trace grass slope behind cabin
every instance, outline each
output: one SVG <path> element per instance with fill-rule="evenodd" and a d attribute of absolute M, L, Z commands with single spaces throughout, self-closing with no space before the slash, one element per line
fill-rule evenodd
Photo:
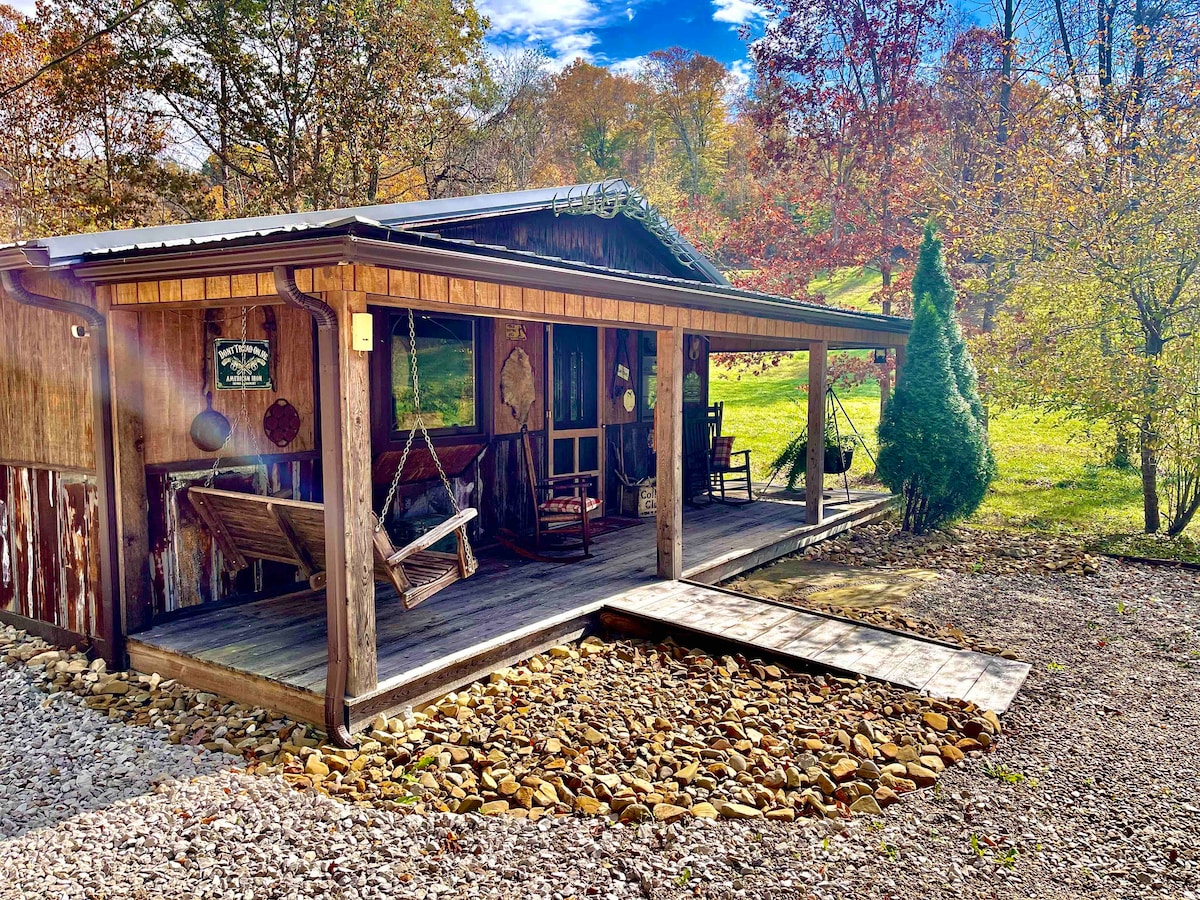
<path fill-rule="evenodd" d="M 1048 532 L 1077 532 L 1091 535 L 1137 532 L 1141 526 L 1140 482 L 1136 472 L 1102 465 L 1106 437 L 1065 416 L 1021 409 L 994 412 L 988 428 L 1000 471 L 982 507 L 971 520 L 979 525 L 1030 528 Z M 744 366 L 727 369 L 713 365 L 710 381 L 711 400 L 725 402 L 724 433 L 737 436 L 735 449 L 751 449 L 755 480 L 766 481 L 773 458 L 797 434 L 804 430 L 806 415 L 807 353 L 787 354 L 779 366 L 755 376 Z M 849 417 L 873 454 L 876 449 L 876 429 L 879 418 L 879 387 L 875 381 L 837 392 Z M 878 273 L 850 271 L 813 283 L 833 304 L 860 308 L 878 284 Z M 856 449 L 851 478 L 862 478 L 875 468 L 861 448 Z M 844 436 L 851 429 L 839 412 L 838 425 Z M 827 476 L 827 488 L 835 484 L 835 476 Z"/>

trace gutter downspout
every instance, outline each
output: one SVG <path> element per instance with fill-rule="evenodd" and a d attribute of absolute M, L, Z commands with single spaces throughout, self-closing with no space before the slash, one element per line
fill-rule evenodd
<path fill-rule="evenodd" d="M 92 382 L 94 457 L 99 525 L 100 593 L 99 602 L 99 637 L 103 644 L 100 654 L 109 668 L 114 671 L 125 668 L 124 641 L 118 561 L 115 465 L 111 380 L 106 317 L 96 309 L 85 304 L 33 293 L 24 287 L 19 270 L 1 270 L 0 283 L 6 294 L 19 304 L 65 314 L 81 319 L 87 324 L 92 345 Z"/>
<path fill-rule="evenodd" d="M 276 266 L 273 270 L 276 290 L 285 303 L 306 311 L 311 315 L 317 328 L 322 477 L 325 514 L 326 558 L 327 668 L 325 694 L 325 722 L 327 735 L 340 747 L 353 747 L 354 743 L 345 723 L 345 693 L 348 676 L 349 652 L 347 609 L 347 573 L 346 569 L 343 440 L 341 416 L 341 378 L 337 316 L 334 310 L 320 298 L 303 293 L 297 286 L 292 266 Z"/>

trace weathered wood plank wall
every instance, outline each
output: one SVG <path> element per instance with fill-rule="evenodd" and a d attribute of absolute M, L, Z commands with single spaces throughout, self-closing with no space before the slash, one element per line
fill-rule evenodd
<path fill-rule="evenodd" d="M 185 496 L 188 487 L 206 483 L 209 471 L 152 471 L 147 475 L 149 506 L 148 534 L 150 547 L 151 609 L 141 611 L 140 621 L 148 622 L 162 614 L 208 602 L 218 601 L 236 593 L 261 591 L 266 583 L 287 584 L 299 578 L 295 568 L 258 561 L 239 573 L 231 573 L 216 543 Z M 306 500 L 318 499 L 319 491 L 315 460 L 276 458 L 260 464 L 225 468 L 218 473 L 212 485 L 222 489 Z"/>
<path fill-rule="evenodd" d="M 503 366 L 513 351 L 520 349 L 528 356 L 532 372 L 535 400 L 529 411 L 525 421 L 530 430 L 537 431 L 545 426 L 545 358 L 546 328 L 543 323 L 518 319 L 496 319 L 493 326 L 493 355 L 490 368 L 491 385 L 484 388 L 492 392 L 493 435 L 518 434 L 522 423 L 515 415 L 513 409 L 503 402 L 500 377 Z"/>
<path fill-rule="evenodd" d="M 279 305 L 273 306 L 277 327 L 273 365 L 274 390 L 213 391 L 213 406 L 236 425 L 231 439 L 219 454 L 199 450 L 188 437 L 191 421 L 206 405 L 202 381 L 205 347 L 204 312 L 196 309 L 139 310 L 139 336 L 144 408 L 144 458 L 147 465 L 286 452 L 315 450 L 315 400 L 311 317 L 302 311 Z M 295 440 L 284 449 L 272 444 L 262 431 L 264 411 L 279 398 L 287 399 L 300 413 L 300 430 Z M 241 338 L 242 306 L 218 309 L 214 314 L 220 338 Z M 246 312 L 246 338 L 265 339 L 262 307 Z"/>

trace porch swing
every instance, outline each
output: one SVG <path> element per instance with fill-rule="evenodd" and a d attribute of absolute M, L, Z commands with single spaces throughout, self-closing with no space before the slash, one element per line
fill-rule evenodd
<path fill-rule="evenodd" d="M 449 585 L 476 573 L 477 563 L 467 535 L 467 524 L 478 515 L 476 508 L 461 508 L 438 456 L 421 411 L 414 315 L 410 308 L 408 315 L 413 403 L 416 416 L 379 514 L 372 514 L 373 571 L 375 580 L 393 586 L 405 609 L 410 609 Z M 186 494 L 234 572 L 247 567 L 247 558 L 271 560 L 296 566 L 316 590 L 324 587 L 326 579 L 325 512 L 323 503 L 276 498 L 204 487 L 191 487 Z M 455 514 L 397 550 L 383 524 L 400 484 L 416 432 L 420 432 Z M 434 545 L 453 534 L 458 542 L 454 553 L 432 550 Z"/>

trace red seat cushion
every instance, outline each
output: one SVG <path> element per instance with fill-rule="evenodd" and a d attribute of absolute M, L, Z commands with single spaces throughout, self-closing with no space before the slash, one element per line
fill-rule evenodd
<path fill-rule="evenodd" d="M 719 436 L 714 439 L 712 454 L 712 466 L 716 469 L 724 469 L 728 468 L 730 464 L 734 441 L 734 436 Z"/>
<path fill-rule="evenodd" d="M 551 498 L 539 507 L 542 512 L 549 513 L 580 513 L 581 498 L 577 496 L 559 496 Z M 586 509 L 589 513 L 599 508 L 599 499 L 588 497 L 586 501 Z"/>

